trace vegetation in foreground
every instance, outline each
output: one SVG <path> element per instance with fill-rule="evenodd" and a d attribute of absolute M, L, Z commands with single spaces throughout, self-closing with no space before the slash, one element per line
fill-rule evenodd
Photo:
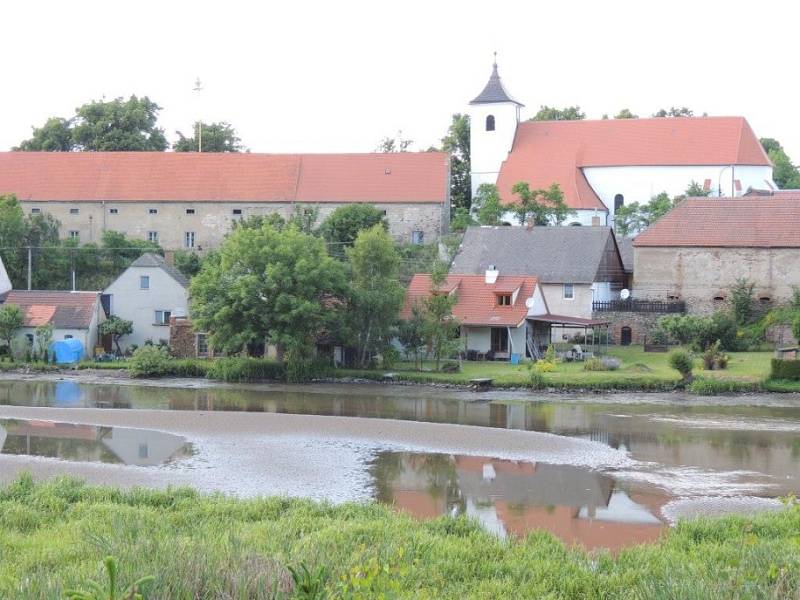
<path fill-rule="evenodd" d="M 187 489 L 155 491 L 89 487 L 72 478 L 39 485 L 24 476 L 0 492 L 0 598 L 62 599 L 66 589 L 81 589 L 88 580 L 105 581 L 103 561 L 109 554 L 119 560 L 118 585 L 122 590 L 144 576 L 156 577 L 147 588 L 150 598 L 257 598 L 304 597 L 291 573 L 302 574 L 303 587 L 323 587 L 317 598 L 664 598 L 700 599 L 759 598 L 800 598 L 800 505 L 778 513 L 682 522 L 657 544 L 630 548 L 615 555 L 566 548 L 548 533 L 534 533 L 521 540 L 500 540 L 467 519 L 445 517 L 422 523 L 378 504 L 332 506 L 307 500 L 276 498 L 238 500 L 220 496 L 204 496 Z"/>

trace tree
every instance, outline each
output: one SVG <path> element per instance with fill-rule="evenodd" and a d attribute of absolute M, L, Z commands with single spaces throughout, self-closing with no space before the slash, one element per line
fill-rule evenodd
<path fill-rule="evenodd" d="M 398 280 L 400 260 L 393 241 L 387 232 L 379 223 L 371 228 L 360 232 L 352 248 L 347 248 L 347 255 L 351 268 L 351 297 L 348 315 L 352 321 L 354 334 L 353 338 L 359 354 L 358 360 L 361 367 L 366 367 L 371 356 L 384 351 L 389 345 L 391 332 L 395 323 L 404 298 L 404 290 Z"/>
<path fill-rule="evenodd" d="M 635 234 L 652 225 L 688 196 L 707 196 L 710 192 L 702 189 L 700 185 L 692 180 L 683 194 L 671 198 L 666 192 L 653 196 L 648 203 L 642 204 L 634 202 L 624 205 L 615 211 L 614 222 L 616 232 L 620 235 L 627 236 Z"/>
<path fill-rule="evenodd" d="M 397 137 L 384 137 L 378 144 L 375 152 L 386 153 L 407 152 L 409 147 L 413 144 L 413 140 L 402 138 L 402 131 L 398 131 Z"/>
<path fill-rule="evenodd" d="M 90 102 L 78 108 L 72 132 L 76 149 L 87 151 L 164 151 L 167 147 L 167 142 L 162 129 L 156 127 L 158 111 L 162 108 L 146 96 L 139 98 L 133 94 L 127 101 L 120 97 L 110 101 L 103 100 Z"/>
<path fill-rule="evenodd" d="M 41 360 L 48 362 L 49 357 L 48 355 L 53 336 L 53 328 L 52 324 L 48 323 L 37 327 L 36 327 L 35 331 L 36 353 Z"/>
<path fill-rule="evenodd" d="M 575 213 L 565 204 L 562 191 L 557 183 L 552 184 L 549 188 L 531 190 L 527 182 L 519 181 L 512 188 L 512 193 L 518 196 L 518 200 L 508 207 L 517 217 L 521 225 L 526 225 L 531 217 L 535 225 L 558 225 L 564 222 L 568 216 Z"/>
<path fill-rule="evenodd" d="M 175 251 L 174 258 L 173 258 L 175 267 L 185 276 L 188 278 L 194 277 L 201 269 L 203 260 L 196 252 L 188 252 L 181 250 Z"/>
<path fill-rule="evenodd" d="M 122 337 L 126 335 L 130 335 L 133 331 L 133 321 L 125 320 L 115 315 L 113 315 L 102 322 L 99 328 L 100 335 L 111 335 L 118 354 L 122 354 L 119 342 Z"/>
<path fill-rule="evenodd" d="M 424 310 L 420 305 L 415 305 L 411 307 L 411 318 L 400 322 L 398 330 L 398 339 L 402 345 L 407 355 L 412 353 L 414 357 L 414 367 L 417 369 L 421 368 L 420 359 L 420 353 L 426 342 L 426 322 Z"/>
<path fill-rule="evenodd" d="M 9 304 L 5 304 L 0 307 L 0 340 L 5 341 L 10 351 L 11 350 L 12 342 L 18 329 L 24 325 L 24 316 L 22 311 L 19 306 Z"/>
<path fill-rule="evenodd" d="M 441 293 L 441 289 L 447 278 L 447 272 L 445 264 L 438 263 L 434 268 L 431 274 L 431 286 L 430 295 L 423 300 L 424 330 L 426 339 L 433 355 L 435 363 L 435 370 L 439 371 L 442 359 L 457 349 L 457 334 L 459 327 L 459 321 L 453 316 L 452 311 L 457 302 L 457 294 Z"/>
<path fill-rule="evenodd" d="M 534 121 L 549 121 L 572 120 L 582 120 L 587 117 L 581 110 L 579 106 L 570 106 L 560 109 L 546 105 L 542 105 L 537 113 L 529 120 Z"/>
<path fill-rule="evenodd" d="M 478 188 L 474 201 L 476 214 L 478 223 L 482 225 L 493 226 L 502 225 L 502 217 L 507 209 L 502 204 L 497 186 L 493 184 L 481 184 Z"/>
<path fill-rule="evenodd" d="M 468 227 L 477 223 L 473 218 L 468 209 L 461 207 L 453 209 L 451 215 L 450 226 L 451 232 L 463 232 Z"/>
<path fill-rule="evenodd" d="M 288 222 L 289 225 L 294 225 L 303 233 L 311 234 L 318 219 L 319 215 L 319 207 L 312 205 L 295 205 L 294 208 L 293 213 Z"/>
<path fill-rule="evenodd" d="M 662 108 L 651 116 L 655 118 L 674 117 L 694 117 L 694 112 L 687 107 L 673 107 L 668 110 Z"/>
<path fill-rule="evenodd" d="M 333 254 L 339 257 L 344 257 L 346 247 L 352 246 L 360 232 L 371 228 L 376 225 L 381 225 L 384 229 L 388 229 L 388 224 L 382 211 L 370 204 L 350 204 L 336 208 L 323 222 L 320 227 L 320 232 L 330 247 Z"/>
<path fill-rule="evenodd" d="M 614 119 L 635 119 L 639 118 L 637 114 L 632 113 L 628 108 L 624 108 L 614 116 Z"/>
<path fill-rule="evenodd" d="M 0 257 L 3 261 L 9 277 L 16 288 L 20 285 L 23 279 L 24 264 L 22 253 L 26 232 L 25 218 L 21 205 L 13 194 L 0 195 Z"/>
<path fill-rule="evenodd" d="M 347 295 L 347 288 L 344 265 L 327 254 L 323 240 L 301 232 L 293 225 L 278 229 L 265 222 L 261 228 L 236 228 L 225 239 L 218 252 L 207 259 L 190 285 L 191 315 L 199 330 L 207 331 L 213 348 L 234 353 L 268 340 L 286 350 L 287 374 L 293 381 L 308 378 L 315 344 L 321 334 L 335 329 L 341 319 L 341 308 Z"/>
<path fill-rule="evenodd" d="M 441 140 L 442 146 L 441 150 L 450 154 L 450 171 L 451 179 L 450 183 L 451 203 L 454 208 L 471 208 L 471 184 L 470 129 L 469 115 L 457 113 L 452 116 L 452 120 L 446 135 Z"/>
<path fill-rule="evenodd" d="M 686 190 L 684 194 L 685 197 L 705 197 L 710 195 L 711 191 L 705 189 L 696 181 L 692 180 Z"/>
<path fill-rule="evenodd" d="M 800 188 L 800 169 L 794 165 L 780 143 L 776 140 L 772 138 L 761 138 L 760 142 L 767 153 L 774 166 L 773 171 L 773 179 L 780 189 L 791 189 Z"/>
<path fill-rule="evenodd" d="M 204 124 L 195 123 L 193 131 L 197 132 L 200 126 L 202 135 L 202 152 L 231 153 L 241 152 L 245 150 L 234 128 L 226 122 Z M 177 152 L 197 152 L 199 147 L 196 133 L 191 137 L 185 137 L 182 132 L 176 131 L 179 138 L 173 145 L 173 150 Z"/>
<path fill-rule="evenodd" d="M 42 127 L 38 128 L 33 127 L 33 137 L 20 143 L 20 145 L 12 149 L 15 151 L 71 151 L 74 146 L 71 128 L 72 124 L 71 120 L 57 117 L 52 117 L 46 121 Z"/>

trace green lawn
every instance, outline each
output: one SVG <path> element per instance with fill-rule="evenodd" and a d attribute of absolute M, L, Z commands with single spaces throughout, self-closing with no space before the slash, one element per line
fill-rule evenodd
<path fill-rule="evenodd" d="M 265 599 L 269 598 L 388 599 L 671 599 L 800 599 L 800 505 L 774 514 L 733 516 L 723 519 L 685 522 L 666 533 L 659 543 L 622 550 L 618 555 L 569 549 L 547 533 L 532 533 L 524 539 L 500 540 L 466 519 L 444 517 L 422 523 L 379 504 L 348 504 L 335 507 L 310 501 L 279 498 L 239 500 L 217 496 L 203 496 L 189 490 L 153 491 L 87 487 L 73 479 L 37 485 L 25 478 L 0 491 L 0 599 L 61 600 L 65 588 L 81 587 L 86 578 L 102 579 L 101 561 L 107 554 L 119 558 L 121 585 L 150 574 L 156 578 L 149 599 Z M 302 565 L 326 574 L 316 579 L 324 586 L 324 595 L 301 595 L 291 592 L 288 568 Z M 279 595 L 273 592 L 282 585 L 287 592 Z"/>

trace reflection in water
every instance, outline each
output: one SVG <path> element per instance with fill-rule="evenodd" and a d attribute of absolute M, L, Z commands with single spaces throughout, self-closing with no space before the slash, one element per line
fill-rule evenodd
<path fill-rule="evenodd" d="M 31 420 L 0 419 L 0 454 L 27 455 L 85 462 L 98 462 L 142 466 L 153 466 L 163 464 L 192 455 L 191 445 L 179 436 L 148 430 Z"/>
<path fill-rule="evenodd" d="M 423 518 L 464 514 L 479 520 L 484 527 L 500 535 L 523 535 L 535 528 L 549 531 L 570 545 L 579 544 L 587 548 L 603 547 L 615 550 L 631 544 L 650 542 L 658 538 L 665 525 L 655 516 L 669 499 L 666 495 L 640 494 L 619 488 L 613 478 L 590 470 L 576 467 L 503 460 L 485 457 L 399 452 L 380 452 L 371 466 L 377 499 Z"/>

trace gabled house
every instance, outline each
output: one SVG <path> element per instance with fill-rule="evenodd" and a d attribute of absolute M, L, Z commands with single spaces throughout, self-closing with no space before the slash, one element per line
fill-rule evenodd
<path fill-rule="evenodd" d="M 593 302 L 602 302 L 617 298 L 627 282 L 626 272 L 615 236 L 611 227 L 468 227 L 450 270 L 451 274 L 477 275 L 493 268 L 506 276 L 536 276 L 550 311 L 555 314 L 588 319 L 592 318 Z"/>
<path fill-rule="evenodd" d="M 156 344 L 163 340 L 168 343 L 170 337 L 170 319 L 174 316 L 186 316 L 188 309 L 188 279 L 175 267 L 167 263 L 162 256 L 152 253 L 145 253 L 133 262 L 103 293 L 109 297 L 110 314 L 133 322 L 133 332 L 119 340 L 123 350 L 134 344 L 141 347 L 147 340 Z"/>
<path fill-rule="evenodd" d="M 86 355 L 91 356 L 99 343 L 98 326 L 105 320 L 106 315 L 101 303 L 100 292 L 73 291 L 13 290 L 0 299 L 3 304 L 19 306 L 23 313 L 24 319 L 23 326 L 17 331 L 17 337 L 26 337 L 31 343 L 35 343 L 35 331 L 37 327 L 49 324 L 53 327 L 53 342 L 73 338 L 81 342 Z"/>

